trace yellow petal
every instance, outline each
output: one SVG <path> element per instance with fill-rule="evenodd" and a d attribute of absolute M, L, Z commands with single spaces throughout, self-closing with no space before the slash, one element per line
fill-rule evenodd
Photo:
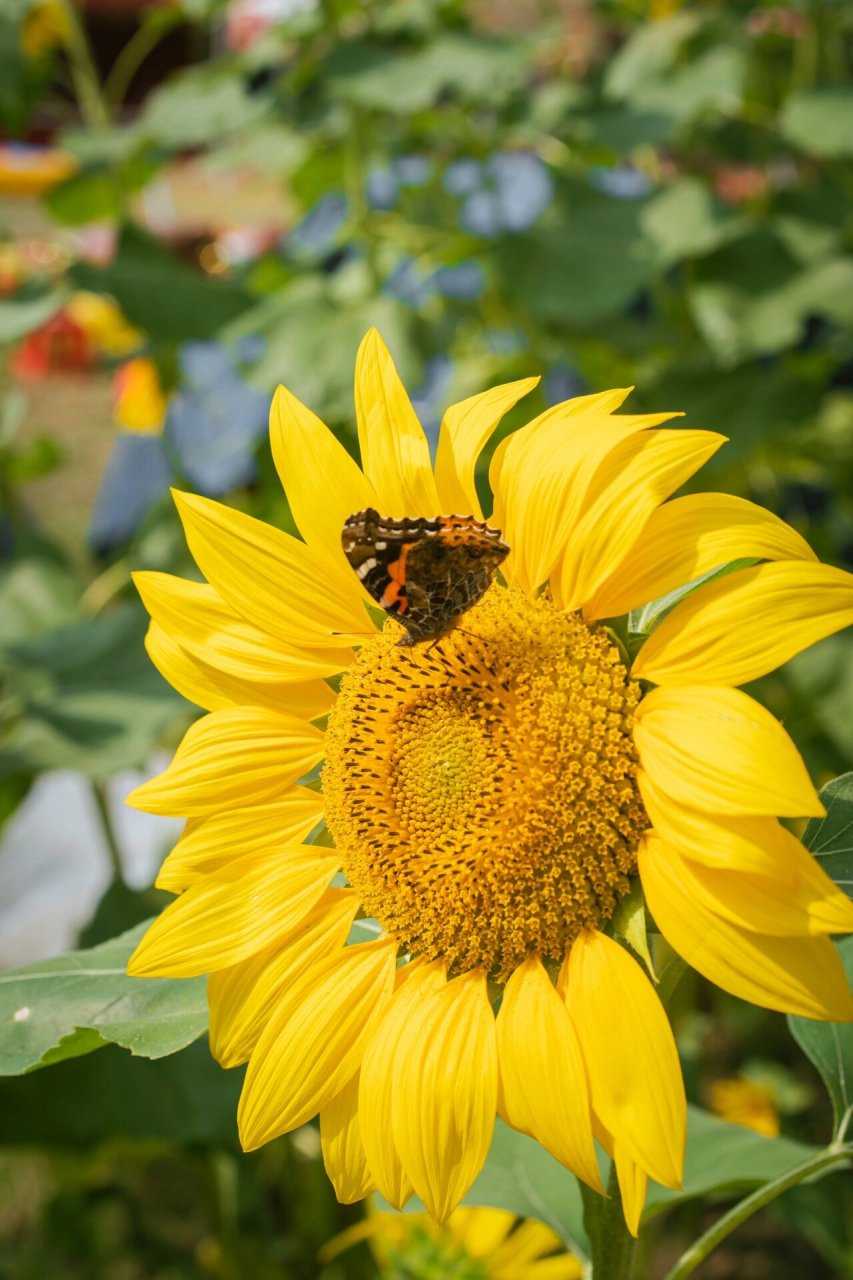
<path fill-rule="evenodd" d="M 693 494 L 674 499 L 654 511 L 624 561 L 595 593 L 584 612 L 589 619 L 620 616 L 674 590 L 731 561 L 747 557 L 770 560 L 815 560 L 814 553 L 801 536 L 781 519 L 757 505 L 742 498 L 719 493 Z"/>
<path fill-rule="evenodd" d="M 633 1160 L 618 1135 L 613 1138 L 613 1160 L 616 1168 L 622 1202 L 623 1215 L 629 1232 L 636 1238 L 639 1232 L 641 1217 L 645 1202 L 648 1184 L 648 1177 L 644 1170 Z"/>
<path fill-rule="evenodd" d="M 829 878 L 790 833 L 786 833 L 792 846 L 786 854 L 787 874 L 776 877 L 707 867 L 684 858 L 664 841 L 659 846 L 660 856 L 670 859 L 673 872 L 706 908 L 743 929 L 775 936 L 804 936 L 853 931 L 853 904 Z"/>
<path fill-rule="evenodd" d="M 270 418 L 270 439 L 274 461 L 298 529 L 307 543 L 328 556 L 330 571 L 335 577 L 346 579 L 346 590 L 351 592 L 354 576 L 342 553 L 341 534 L 346 517 L 368 507 L 377 507 L 379 502 L 373 486 L 343 446 L 321 420 L 284 387 L 280 386 L 274 396 Z"/>
<path fill-rule="evenodd" d="M 853 576 L 840 569 L 809 561 L 790 561 L 758 565 L 729 574 L 696 590 L 664 618 L 644 644 L 633 664 L 633 676 L 661 684 L 706 683 L 740 685 L 764 675 L 817 641 L 853 623 Z"/>
<path fill-rule="evenodd" d="M 518 1221 L 516 1215 L 508 1211 L 483 1207 L 463 1208 L 456 1209 L 443 1230 L 456 1248 L 465 1253 L 469 1258 L 489 1260 L 490 1280 L 496 1259 L 495 1253 Z"/>
<path fill-rule="evenodd" d="M 627 391 L 614 391 L 576 399 L 557 405 L 508 438 L 496 451 L 489 477 L 495 497 L 494 523 L 500 528 L 512 551 L 502 567 L 508 579 L 530 592 L 550 578 L 573 529 L 582 514 L 598 467 L 613 449 L 633 434 L 668 420 L 673 414 L 614 417 L 612 413 L 627 395 Z"/>
<path fill-rule="evenodd" d="M 273 643 L 269 634 L 253 626 L 232 609 L 209 584 L 186 580 L 160 572 L 139 572 L 131 575 L 148 613 L 184 650 L 219 671 L 236 679 L 279 686 L 284 683 L 317 680 L 337 673 L 352 659 L 351 649 L 342 650 L 339 659 L 288 646 L 280 638 Z"/>
<path fill-rule="evenodd" d="M 683 686 L 654 689 L 641 703 L 635 715 L 634 738 L 642 767 L 659 791 L 673 801 L 711 813 L 795 816 L 820 815 L 824 812 L 799 753 L 779 722 L 763 707 L 739 689 Z"/>
<path fill-rule="evenodd" d="M 154 921 L 138 945 L 128 965 L 128 973 L 140 977 L 185 977 L 211 973 L 243 961 L 297 926 L 324 893 L 341 863 L 337 855 L 319 856 L 310 847 L 294 846 L 261 855 L 251 854 L 209 876 L 185 892 Z"/>
<path fill-rule="evenodd" d="M 323 802 L 320 793 L 301 787 L 293 787 L 282 799 L 269 804 L 238 808 L 227 808 L 202 819 L 191 819 L 186 825 L 183 835 L 163 863 L 156 881 L 156 887 L 179 893 L 208 874 L 250 852 L 259 852 L 289 844 L 299 844 L 323 817 Z"/>
<path fill-rule="evenodd" d="M 596 1190 L 603 1192 L 594 1150 L 586 1072 L 577 1037 L 565 1007 L 538 958 L 532 956 L 517 968 L 507 983 L 496 1025 L 500 1079 L 498 1108 L 503 1119 L 513 1127 L 535 1138 L 557 1159 Z"/>
<path fill-rule="evenodd" d="M 788 856 L 787 833 L 774 818 L 745 816 L 728 817 L 723 815 L 703 813 L 664 796 L 645 773 L 639 772 L 638 783 L 644 805 L 656 832 L 681 854 L 710 867 L 736 870 L 761 875 L 769 875 L 787 883 L 792 879 L 793 873 Z"/>
<path fill-rule="evenodd" d="M 175 499 L 191 553 L 206 579 L 234 610 L 255 627 L 291 646 L 320 647 L 323 653 L 338 652 L 342 666 L 348 662 L 343 652 L 348 632 L 360 637 L 366 629 L 361 590 L 355 573 L 351 594 L 343 593 L 337 580 L 329 581 L 328 558 L 297 539 L 243 513 L 197 495 L 174 492 Z"/>
<path fill-rule="evenodd" d="M 614 941 L 599 932 L 588 931 L 575 940 L 569 956 L 566 1003 L 578 1035 L 588 1071 L 593 1104 L 604 1125 L 620 1141 L 626 1154 L 663 1185 L 678 1188 L 681 1182 L 686 1134 L 686 1101 L 677 1050 L 666 1014 L 651 984 L 636 961 Z"/>
<path fill-rule="evenodd" d="M 443 513 L 470 514 L 479 519 L 484 519 L 475 484 L 476 463 L 483 448 L 506 412 L 538 385 L 540 378 L 534 377 L 494 387 L 448 408 L 441 423 L 436 456 L 435 477 Z"/>
<path fill-rule="evenodd" d="M 407 964 L 399 973 L 401 983 L 371 1038 L 362 1062 L 359 1107 L 362 1137 L 369 1166 L 377 1186 L 384 1198 L 397 1209 L 401 1209 L 412 1193 L 412 1184 L 403 1169 L 390 1122 L 396 1085 L 396 1057 L 400 1039 L 419 1005 L 445 985 L 446 980 L 440 965 Z"/>
<path fill-rule="evenodd" d="M 473 971 L 455 978 L 417 1008 L 401 1035 L 395 1057 L 395 1086 L 392 1098 L 392 1125 L 402 1164 L 421 1200 L 437 1223 L 444 1223 L 477 1177 L 486 1158 L 493 1133 L 497 1095 L 497 1060 L 494 1017 L 488 999 L 484 974 Z"/>
<path fill-rule="evenodd" d="M 359 1078 L 357 1073 L 340 1093 L 320 1111 L 320 1127 L 321 1145 L 325 1169 L 340 1203 L 349 1204 L 361 1200 L 375 1188 L 366 1160 L 361 1136 L 358 1109 Z"/>
<path fill-rule="evenodd" d="M 853 1021 L 853 1003 L 841 961 L 827 937 L 779 938 L 742 929 L 709 910 L 703 902 L 692 897 L 657 838 L 647 834 L 638 850 L 639 869 L 648 905 L 661 932 L 687 963 L 721 988 L 760 1006 L 822 1020 Z"/>
<path fill-rule="evenodd" d="M 355 389 L 356 414 L 363 470 L 377 492 L 379 512 L 385 516 L 431 517 L 442 513 L 431 464 L 429 445 L 385 343 L 375 329 L 370 329 L 361 343 L 356 362 Z"/>
<path fill-rule="evenodd" d="M 255 683 L 220 672 L 181 648 L 156 622 L 151 621 L 145 640 L 145 648 L 154 666 L 173 687 L 187 699 L 206 710 L 212 711 L 235 706 L 259 706 L 312 720 L 327 713 L 334 703 L 336 696 L 330 685 L 323 680 L 283 684 Z"/>
<path fill-rule="evenodd" d="M 388 938 L 377 942 L 348 946 L 313 967 L 283 993 L 250 1059 L 238 1110 L 238 1124 L 243 1150 L 253 1150 L 281 1134 L 299 1127 L 329 1105 L 356 1073 L 373 1026 L 391 995 L 394 981 L 396 943 Z"/>
<path fill-rule="evenodd" d="M 218 811 L 230 805 L 243 806 L 280 799 L 293 782 L 311 770 L 323 757 L 324 735 L 305 721 L 253 706 L 216 710 L 190 726 L 169 767 L 163 773 L 136 788 L 127 798 L 127 803 L 146 812 L 169 816 L 200 816 Z"/>
<path fill-rule="evenodd" d="M 583 1268 L 579 1259 L 566 1252 L 562 1240 L 543 1223 L 530 1219 L 520 1221 L 495 1252 L 476 1255 L 488 1260 L 488 1280 L 582 1280 Z M 486 1210 L 473 1210 L 472 1213 L 482 1213 Z"/>
<path fill-rule="evenodd" d="M 586 603 L 600 586 L 619 566 L 640 536 L 652 512 L 699 468 L 725 441 L 725 437 L 714 432 L 686 430 L 649 430 L 623 440 L 602 462 L 596 474 L 582 516 L 569 533 L 561 567 L 561 598 L 565 609 L 575 609 Z"/>
<path fill-rule="evenodd" d="M 208 999 L 210 1010 L 210 1052 L 223 1067 L 233 1067 L 248 1060 L 279 999 L 291 983 L 320 959 L 342 947 L 346 941 L 359 904 L 357 895 L 351 890 L 327 889 L 314 907 L 277 941 L 238 964 L 212 973 L 208 980 Z"/>

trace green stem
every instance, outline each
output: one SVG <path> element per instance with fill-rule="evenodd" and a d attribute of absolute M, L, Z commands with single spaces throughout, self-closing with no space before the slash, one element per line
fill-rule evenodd
<path fill-rule="evenodd" d="M 105 79 L 103 87 L 103 97 L 114 110 L 122 105 L 136 73 L 157 45 L 181 18 L 180 10 L 155 11 L 158 20 L 147 19 L 140 25 L 118 54 L 112 67 Z"/>
<path fill-rule="evenodd" d="M 611 1165 L 606 1198 L 580 1182 L 584 1210 L 583 1221 L 589 1238 L 593 1280 L 630 1280 L 633 1268 L 634 1252 L 637 1242 L 629 1233 L 625 1224 L 615 1165 Z"/>
<path fill-rule="evenodd" d="M 110 814 L 105 783 L 101 781 L 92 781 L 92 790 L 106 843 L 110 863 L 115 881 L 122 884 L 126 884 L 122 856 Z"/>
<path fill-rule="evenodd" d="M 780 1177 L 764 1185 L 751 1195 L 742 1200 L 726 1213 L 687 1250 L 663 1280 L 683 1280 L 694 1272 L 710 1253 L 739 1226 L 756 1212 L 771 1202 L 785 1191 L 833 1165 L 853 1158 L 853 1144 L 840 1144 L 834 1143 L 819 1154 L 804 1162 Z"/>
<path fill-rule="evenodd" d="M 64 7 L 68 25 L 65 43 L 69 66 L 81 115 L 86 125 L 97 128 L 107 127 L 110 123 L 110 113 L 102 91 L 99 77 L 86 31 L 74 4 L 65 0 Z"/>

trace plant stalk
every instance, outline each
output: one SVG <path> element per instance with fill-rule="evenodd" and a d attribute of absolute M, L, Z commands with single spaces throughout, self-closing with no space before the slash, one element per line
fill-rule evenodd
<path fill-rule="evenodd" d="M 823 1151 L 776 1179 L 766 1184 L 734 1206 L 690 1246 L 663 1280 L 683 1280 L 694 1272 L 710 1253 L 739 1226 L 755 1213 L 787 1190 L 831 1166 L 853 1158 L 853 1144 L 834 1143 Z"/>
<path fill-rule="evenodd" d="M 580 1182 L 584 1211 L 584 1224 L 589 1238 L 593 1280 L 630 1280 L 633 1270 L 634 1253 L 637 1242 L 630 1234 L 625 1224 L 615 1165 L 611 1164 L 606 1198 Z"/>
<path fill-rule="evenodd" d="M 105 783 L 99 780 L 92 782 L 92 790 L 106 844 L 110 864 L 115 882 L 126 885 L 122 856 L 110 813 Z"/>

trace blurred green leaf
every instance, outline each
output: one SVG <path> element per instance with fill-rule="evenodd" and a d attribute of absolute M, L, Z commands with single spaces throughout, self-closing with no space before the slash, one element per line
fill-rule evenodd
<path fill-rule="evenodd" d="M 188 712 L 188 704 L 166 683 L 149 661 L 142 644 L 147 620 L 142 610 L 129 604 L 101 617 L 78 622 L 7 646 L 6 661 L 18 713 L 0 746 L 0 775 L 62 767 L 74 768 L 96 778 L 106 778 L 121 768 L 142 766 L 168 726 Z"/>
<path fill-rule="evenodd" d="M 375 324 L 389 346 L 405 383 L 410 387 L 417 386 L 422 371 L 415 341 L 413 312 L 392 298 L 382 297 L 342 305 L 317 278 L 303 278 L 266 299 L 222 333 L 226 341 L 257 334 L 265 339 L 265 352 L 246 376 L 252 384 L 271 391 L 282 382 L 315 412 L 333 422 L 352 421 L 354 356 L 367 329 Z"/>
<path fill-rule="evenodd" d="M 207 1010 L 204 979 L 133 979 L 125 973 L 128 959 L 147 926 L 147 922 L 93 949 L 72 953 L 0 974 L 0 1075 L 18 1075 L 35 1068 L 91 1052 L 107 1042 L 118 1044 L 137 1056 L 157 1058 L 175 1053 L 199 1038 L 207 1027 Z"/>
<path fill-rule="evenodd" d="M 780 117 L 779 126 L 783 136 L 803 151 L 826 157 L 853 155 L 853 89 L 844 87 L 809 90 L 792 95 L 786 102 Z"/>
<path fill-rule="evenodd" d="M 17 559 L 0 564 L 0 648 L 24 641 L 71 620 L 79 597 L 79 585 L 73 573 L 53 557 L 28 551 Z"/>
<path fill-rule="evenodd" d="M 608 96 L 619 99 L 630 99 L 647 86 L 655 84 L 673 65 L 682 47 L 701 25 L 703 16 L 695 12 L 683 11 L 663 18 L 658 21 L 639 24 L 629 36 L 619 51 L 609 60 L 604 81 L 605 90 Z"/>
<path fill-rule="evenodd" d="M 501 101 L 523 85 L 526 67 L 518 43 L 460 33 L 438 37 L 413 53 L 405 54 L 396 47 L 388 47 L 366 41 L 351 41 L 338 46 L 326 61 L 324 70 L 340 97 L 359 106 L 401 115 L 423 111 L 434 105 L 442 94 L 450 92 L 465 101 L 476 100 Z"/>
<path fill-rule="evenodd" d="M 770 1139 L 740 1126 L 729 1124 L 692 1105 L 688 1109 L 688 1131 L 683 1192 L 674 1192 L 650 1182 L 645 1215 L 651 1218 L 674 1203 L 716 1192 L 743 1192 L 760 1185 L 816 1154 L 818 1148 L 783 1138 Z M 586 1246 L 578 1181 L 536 1142 L 498 1122 L 490 1153 L 483 1170 L 463 1202 L 467 1205 L 489 1205 L 546 1222 L 566 1241 L 583 1250 Z"/>
<path fill-rule="evenodd" d="M 67 291 L 60 287 L 34 298 L 23 300 L 0 299 L 0 343 L 15 343 L 48 321 L 62 306 L 67 296 Z"/>
<path fill-rule="evenodd" d="M 137 134 L 170 149 L 181 149 L 201 146 L 244 129 L 255 126 L 270 112 L 271 102 L 267 95 L 249 92 L 232 68 L 225 72 L 221 66 L 214 64 L 189 70 L 173 77 L 150 94 L 136 126 Z"/>
<path fill-rule="evenodd" d="M 830 1095 L 836 1130 L 846 1114 L 853 1106 L 853 1025 L 817 1021 L 789 1014 L 788 1024 L 794 1038 L 820 1074 Z M 827 834 L 833 845 L 841 844 L 840 853 L 845 850 L 853 863 L 850 850 L 850 834 L 853 829 L 853 773 L 835 781 L 844 784 L 843 789 L 833 794 L 825 824 L 832 820 L 833 835 Z M 853 983 L 853 937 L 848 937 L 837 945 L 849 982 Z M 817 857 L 822 844 L 812 844 Z"/>
<path fill-rule="evenodd" d="M 205 1042 L 191 1044 L 182 1052 L 155 1062 L 132 1056 L 115 1046 L 107 1045 L 93 1057 L 71 1059 L 55 1064 L 49 1072 L 38 1071 L 13 1079 L 0 1079 L 0 1108 L 4 1117 L 3 1138 L 5 1144 L 46 1144 L 49 1148 L 87 1146 L 121 1137 L 187 1144 L 201 1144 L 237 1149 L 236 1110 L 244 1071 L 224 1071 L 211 1057 Z"/>
<path fill-rule="evenodd" d="M 695 1106 L 688 1106 L 688 1137 L 685 1159 L 683 1192 L 678 1193 L 650 1181 L 645 1216 L 651 1217 L 672 1204 L 713 1193 L 743 1193 L 776 1178 L 818 1153 L 820 1149 L 785 1137 L 769 1138 L 738 1125 L 730 1124 Z"/>
<path fill-rule="evenodd" d="M 215 281 L 184 263 L 152 237 L 131 223 L 122 230 L 115 259 L 107 266 L 97 267 L 81 262 L 72 267 L 71 275 L 78 287 L 114 296 L 129 321 L 145 330 L 154 338 L 181 342 L 212 337 L 224 325 L 246 310 L 251 300 L 240 284 L 233 281 Z"/>
<path fill-rule="evenodd" d="M 503 237 L 495 246 L 494 259 L 501 290 L 507 297 L 527 308 L 538 321 L 580 326 L 614 314 L 627 306 L 652 275 L 652 252 L 640 226 L 642 201 L 617 201 L 581 183 L 562 182 L 554 208 L 548 211 L 548 219 L 526 234 Z"/>
<path fill-rule="evenodd" d="M 45 202 L 53 217 L 70 225 L 81 225 L 88 222 L 107 221 L 119 218 L 122 206 L 122 191 L 116 175 L 101 170 L 75 174 L 46 193 Z"/>
<path fill-rule="evenodd" d="M 680 179 L 649 202 L 642 211 L 641 222 L 643 229 L 656 246 L 658 259 L 662 266 L 669 266 L 683 258 L 704 255 L 742 234 L 749 221 L 741 214 L 736 213 L 716 199 L 704 184 L 697 179 L 688 177 Z"/>
<path fill-rule="evenodd" d="M 817 724 L 819 730 L 836 745 L 843 761 L 853 759 L 853 643 L 849 634 L 842 633 L 827 638 L 799 654 L 785 666 L 785 677 L 793 688 L 797 701 Z M 853 859 L 851 859 L 849 892 L 853 897 Z M 817 832 L 822 823 L 813 820 L 808 830 Z M 843 779 L 828 784 L 828 789 L 834 789 Z M 801 741 L 793 729 L 794 740 Z M 851 833 L 851 851 L 853 851 L 853 833 Z"/>

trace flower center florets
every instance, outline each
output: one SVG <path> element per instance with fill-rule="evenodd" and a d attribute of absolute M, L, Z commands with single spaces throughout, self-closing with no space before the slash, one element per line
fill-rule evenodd
<path fill-rule="evenodd" d="M 556 609 L 550 600 L 494 586 L 455 629 L 434 644 L 400 647 L 400 629 L 394 622 L 362 648 L 344 680 L 329 725 L 323 784 L 328 824 L 342 855 L 344 871 L 365 907 L 409 952 L 443 960 L 456 972 L 482 967 L 500 982 L 531 952 L 558 961 L 579 931 L 609 918 L 628 886 L 638 840 L 648 823 L 636 786 L 636 757 L 630 729 L 639 694 L 608 634 Z"/>

